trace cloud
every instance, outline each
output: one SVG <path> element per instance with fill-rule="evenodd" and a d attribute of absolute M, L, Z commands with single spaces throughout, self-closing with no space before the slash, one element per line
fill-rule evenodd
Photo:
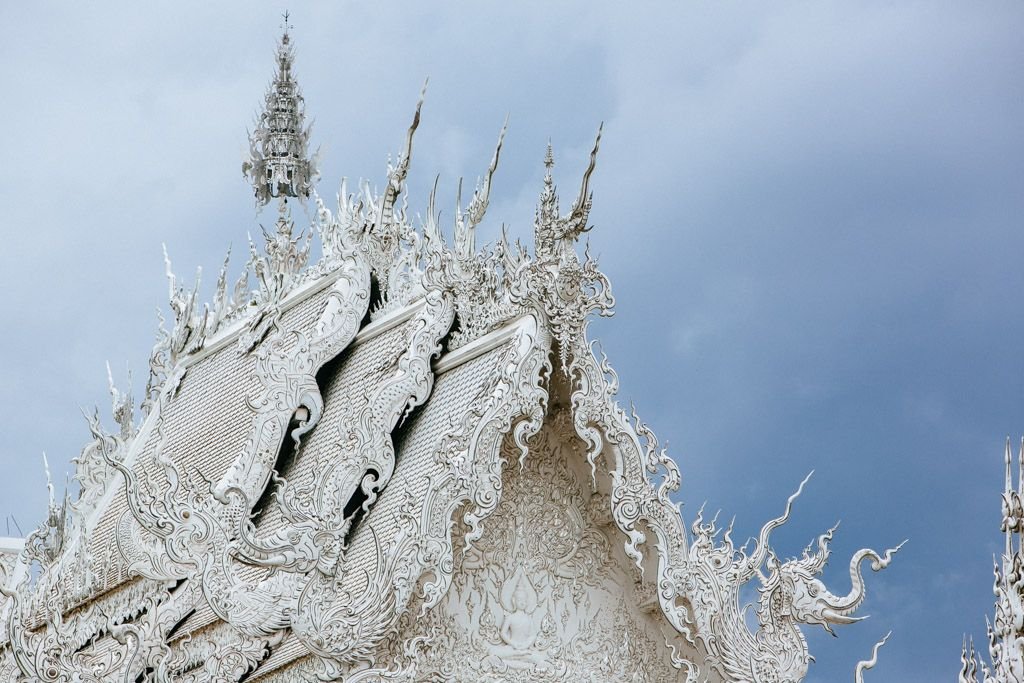
<path fill-rule="evenodd" d="M 937 680 L 955 670 L 962 630 L 979 633 L 989 605 L 988 543 L 997 531 L 1002 438 L 1020 432 L 1024 363 L 1020 309 L 1024 155 L 1018 4 L 934 6 L 930 3 L 789 4 L 755 7 L 672 5 L 650 6 L 519 3 L 488 7 L 343 5 L 321 1 L 294 12 L 298 72 L 325 156 L 321 194 L 332 196 L 342 175 L 382 183 L 387 153 L 398 151 L 424 78 L 431 78 L 410 179 L 410 207 L 421 210 L 438 171 L 444 220 L 450 220 L 459 175 L 469 184 L 484 170 L 504 116 L 512 116 L 483 239 L 508 222 L 514 235 L 529 236 L 545 143 L 552 138 L 563 198 L 574 193 L 599 121 L 606 123 L 595 184 L 592 245 L 616 286 L 618 317 L 595 324 L 629 397 L 682 464 L 687 512 L 706 498 L 750 533 L 772 516 L 808 469 L 818 470 L 790 525 L 777 536 L 781 553 L 794 553 L 838 516 L 845 520 L 832 580 L 843 586 L 842 566 L 857 546 L 914 540 L 875 585 L 885 586 L 871 625 L 845 628 L 838 644 L 813 636 L 817 680 L 843 679 L 893 620 L 901 627 L 880 657 L 893 680 Z M 0 171 L 2 309 L 0 408 L 8 438 L 1 449 L 0 514 L 15 513 L 24 529 L 42 518 L 45 496 L 39 453 L 45 448 L 56 472 L 76 454 L 87 434 L 77 406 L 105 402 L 105 360 L 120 377 L 126 359 L 142 385 L 158 307 L 166 298 L 159 243 L 166 242 L 181 277 L 203 266 L 207 290 L 229 243 L 238 249 L 256 225 L 249 191 L 239 173 L 246 132 L 271 74 L 278 17 L 240 3 L 147 6 L 123 3 L 102 13 L 82 7 L 4 6 L 0 20 L 19 29 L 0 45 L 0 90 L 9 95 L 0 123 L 9 134 Z M 904 594 L 917 619 L 884 608 Z M 945 591 L 930 577 L 962 577 Z"/>

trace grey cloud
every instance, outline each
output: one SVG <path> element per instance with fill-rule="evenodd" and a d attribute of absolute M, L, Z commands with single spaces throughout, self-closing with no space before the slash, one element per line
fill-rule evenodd
<path fill-rule="evenodd" d="M 325 157 L 321 194 L 332 197 L 342 175 L 382 182 L 387 152 L 397 152 L 424 77 L 432 78 L 412 168 L 410 206 L 421 211 L 436 173 L 441 173 L 442 210 L 449 221 L 458 175 L 471 184 L 484 168 L 506 112 L 512 120 L 485 232 L 493 237 L 504 220 L 516 235 L 528 236 L 547 138 L 555 143 L 562 196 L 572 196 L 599 120 L 606 126 L 595 184 L 592 245 L 616 286 L 618 317 L 595 325 L 631 399 L 682 464 L 687 516 L 704 499 L 738 517 L 739 532 L 752 533 L 778 510 L 807 469 L 818 471 L 777 544 L 791 555 L 841 516 L 830 580 L 843 584 L 845 559 L 860 545 L 888 546 L 912 537 L 870 599 L 871 621 L 843 630 L 838 643 L 814 633 L 812 680 L 843 680 L 890 624 L 898 630 L 881 655 L 880 678 L 928 682 L 953 675 L 964 629 L 980 637 L 990 605 L 990 545 L 997 534 L 1001 439 L 1020 430 L 1024 369 L 1020 307 L 1024 160 L 1019 4 L 934 6 L 930 3 L 791 4 L 766 7 L 509 4 L 474 8 L 322 3 L 295 9 L 297 68 Z M 269 79 L 278 16 L 241 4 L 120 5 L 101 13 L 68 5 L 4 6 L 0 21 L 19 30 L 0 45 L 0 88 L 17 102 L 0 113 L 7 140 L 0 171 L 2 315 L 0 405 L 6 429 L 0 507 L 27 527 L 41 518 L 45 497 L 39 451 L 61 472 L 86 438 L 78 406 L 106 405 L 104 361 L 122 378 L 127 359 L 141 388 L 158 306 L 166 299 L 159 243 L 166 242 L 178 275 L 188 278 L 200 264 L 208 288 L 230 242 L 239 256 L 247 231 L 258 231 L 250 196 L 239 172 L 246 131 Z M 959 577 L 937 587 L 932 576 Z"/>

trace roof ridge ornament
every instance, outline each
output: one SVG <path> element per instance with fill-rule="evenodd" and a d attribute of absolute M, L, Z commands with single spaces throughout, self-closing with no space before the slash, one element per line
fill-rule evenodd
<path fill-rule="evenodd" d="M 560 216 L 557 191 L 553 178 L 554 157 L 551 142 L 548 142 L 544 160 L 545 170 L 544 183 L 535 218 L 535 248 L 537 259 L 542 262 L 550 259 L 559 260 L 567 250 L 565 245 L 578 241 L 580 235 L 590 230 L 592 226 L 586 226 L 592 204 L 592 192 L 590 188 L 590 179 L 595 167 L 603 129 L 603 121 L 598 128 L 588 165 L 583 176 L 578 196 L 569 213 L 564 216 Z"/>
<path fill-rule="evenodd" d="M 257 207 L 262 208 L 274 197 L 284 201 L 291 197 L 302 199 L 308 197 L 319 175 L 317 164 L 318 152 L 311 157 L 307 149 L 312 125 L 305 125 L 305 103 L 299 86 L 292 72 L 294 53 L 289 33 L 289 13 L 285 11 L 283 30 L 276 49 L 276 71 L 265 96 L 264 107 L 257 120 L 255 129 L 249 134 L 249 157 L 243 162 L 242 170 L 253 186 Z"/>
<path fill-rule="evenodd" d="M 575 249 L 580 236 L 591 229 L 587 224 L 592 203 L 590 179 L 595 168 L 603 127 L 603 122 L 598 128 L 587 167 L 583 175 L 578 196 L 568 214 L 561 215 L 553 175 L 554 157 L 550 141 L 545 154 L 545 173 L 542 190 L 535 215 L 534 230 L 535 263 L 524 275 L 526 290 L 537 294 L 552 328 L 562 369 L 567 371 L 570 355 L 583 352 L 577 345 L 583 338 L 591 313 L 606 317 L 612 314 L 614 303 L 610 283 L 589 253 L 589 245 L 585 245 L 582 259 Z"/>
<path fill-rule="evenodd" d="M 1018 681 L 1024 668 L 1024 651 L 1019 647 L 1024 632 L 1024 566 L 1024 463 L 1024 436 L 1017 459 L 1018 468 L 1016 485 L 1014 481 L 1013 463 L 1014 459 L 1010 440 L 1007 436 L 1004 454 L 1005 476 L 1004 491 L 1001 497 L 1002 516 L 1001 529 L 1004 534 L 1004 549 L 1000 558 L 993 557 L 993 593 L 996 599 L 994 613 L 991 619 L 986 615 L 986 630 L 988 641 L 988 659 L 975 650 L 973 639 L 964 641 L 961 654 L 960 683 L 978 683 L 994 681 Z"/>
<path fill-rule="evenodd" d="M 890 631 L 884 636 L 874 645 L 870 659 L 858 661 L 855 671 L 855 683 L 864 683 L 863 671 L 874 668 L 877 664 L 878 658 L 878 653 L 881 647 L 885 645 L 893 631 Z"/>
<path fill-rule="evenodd" d="M 483 219 L 488 208 L 493 179 L 499 160 L 504 138 L 508 128 L 509 117 L 507 114 L 498 136 L 497 143 L 491 161 L 485 174 L 482 179 L 478 178 L 475 188 L 468 205 L 463 209 L 461 202 L 462 179 L 459 183 L 459 191 L 456 203 L 454 239 L 455 249 L 460 258 L 470 258 L 476 253 L 475 236 L 475 229 Z"/>

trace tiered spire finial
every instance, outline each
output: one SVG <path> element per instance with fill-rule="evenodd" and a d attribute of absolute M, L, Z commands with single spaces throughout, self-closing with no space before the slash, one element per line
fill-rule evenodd
<path fill-rule="evenodd" d="M 285 11 L 283 29 L 276 51 L 276 72 L 266 94 L 264 107 L 258 118 L 256 127 L 249 137 L 250 146 L 249 157 L 243 164 L 243 172 L 253 185 L 257 206 L 262 207 L 275 197 L 285 200 L 289 197 L 307 198 L 318 175 L 315 158 L 310 158 L 308 147 L 310 128 L 305 126 L 304 98 L 292 72 L 294 54 L 289 33 L 289 13 Z"/>

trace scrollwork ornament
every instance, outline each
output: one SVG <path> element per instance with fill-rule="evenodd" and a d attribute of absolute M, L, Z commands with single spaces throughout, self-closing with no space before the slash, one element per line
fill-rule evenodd
<path fill-rule="evenodd" d="M 59 591 L 50 589 L 47 596 L 49 618 L 43 629 L 29 630 L 25 603 L 27 573 L 21 584 L 7 588 L 0 580 L 0 594 L 10 599 L 6 627 L 10 645 L 8 664 L 0 666 L 15 674 L 12 680 L 39 681 L 43 683 L 100 683 L 106 681 L 133 682 L 146 668 L 156 668 L 166 655 L 166 648 L 158 624 L 159 605 L 168 598 L 166 591 L 149 591 L 138 607 L 142 616 L 129 623 L 117 623 L 107 618 L 102 630 L 119 646 L 102 652 L 83 650 L 74 637 L 74 630 L 65 624 L 61 615 Z"/>

